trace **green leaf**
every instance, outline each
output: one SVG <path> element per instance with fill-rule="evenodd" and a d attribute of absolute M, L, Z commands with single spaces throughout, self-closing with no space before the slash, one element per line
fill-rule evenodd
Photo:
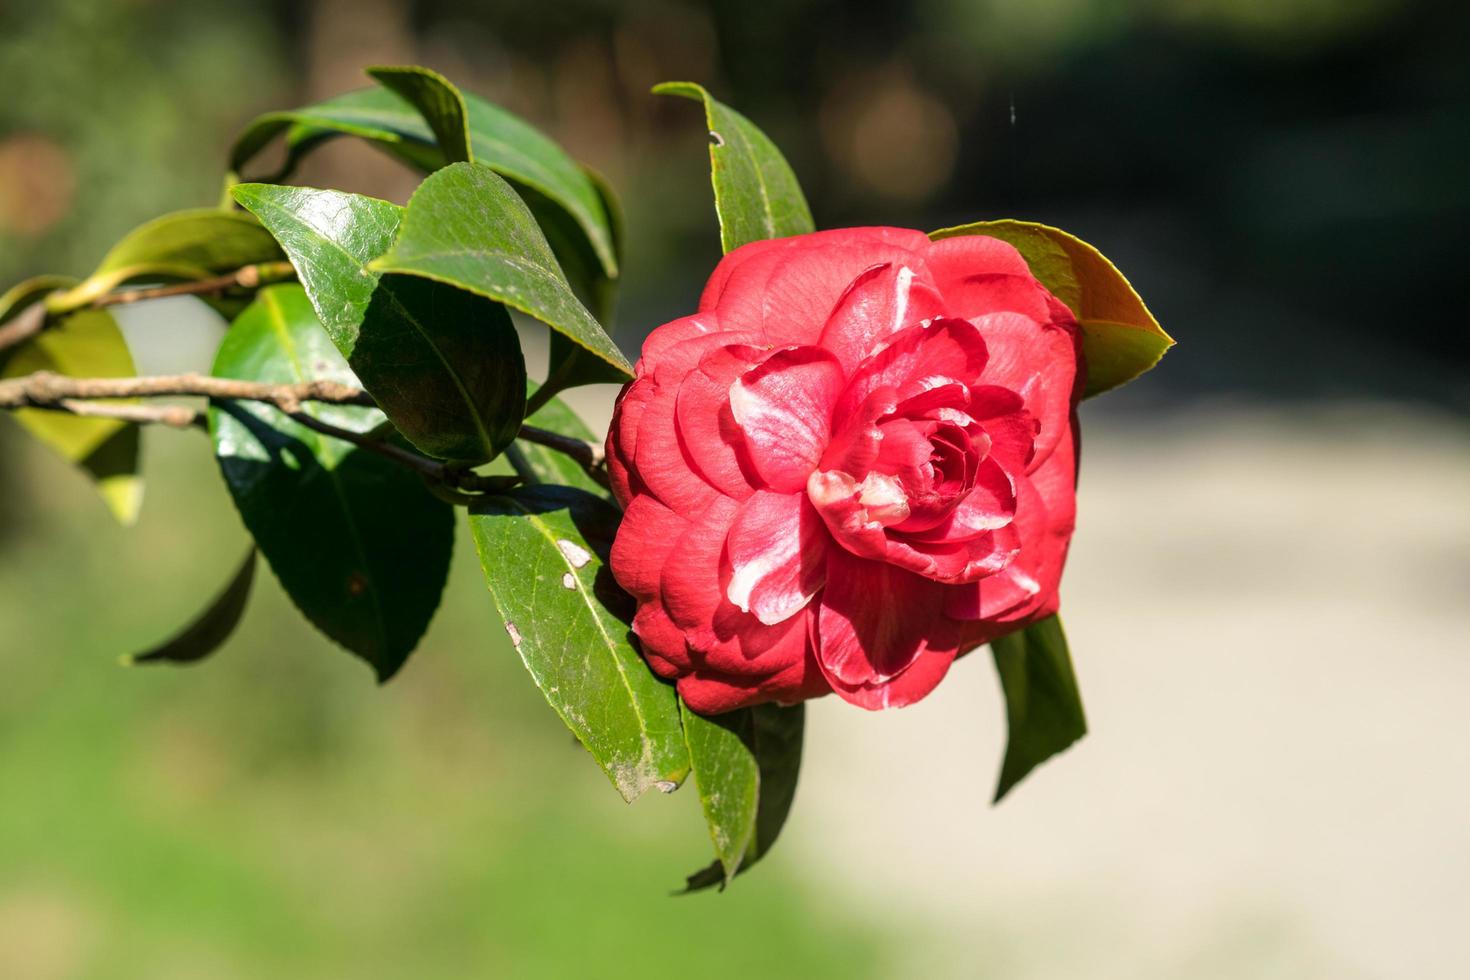
<path fill-rule="evenodd" d="M 568 487 L 531 486 L 486 499 L 471 509 L 470 524 L 489 590 L 515 648 L 548 702 L 594 758 L 623 797 L 630 802 L 651 787 L 671 792 L 689 771 L 674 687 L 656 678 L 631 644 L 628 624 L 633 602 L 614 582 L 605 562 L 620 514 L 609 502 Z"/>
<path fill-rule="evenodd" d="M 122 525 L 135 523 L 142 502 L 143 482 L 139 472 L 139 426 L 113 419 L 73 416 L 64 412 L 25 408 L 12 413 L 18 424 L 89 474 L 110 510 Z M 41 370 L 77 377 L 130 377 L 136 373 L 131 354 L 113 318 L 104 310 L 87 310 L 64 317 L 9 353 L 0 371 L 0 378 L 14 378 Z"/>
<path fill-rule="evenodd" d="M 618 260 L 607 208 L 593 181 L 555 142 L 517 116 L 471 94 L 462 94 L 469 137 L 469 153 L 459 154 L 457 131 L 451 140 L 451 153 L 442 152 L 428 123 L 412 103 L 384 87 L 351 92 L 302 109 L 265 114 L 254 121 L 240 137 L 231 155 L 231 169 L 239 171 L 280 132 L 286 132 L 287 159 L 280 171 L 263 179 L 274 182 L 284 179 L 310 149 L 333 136 L 350 135 L 373 141 L 410 165 L 429 172 L 453 161 L 472 158 L 487 165 L 537 202 L 531 206 L 538 216 L 563 215 L 580 233 L 574 246 L 593 255 L 608 280 L 618 276 Z M 414 84 L 429 88 L 431 74 L 416 68 L 376 68 L 369 71 L 386 83 L 385 73 L 395 72 L 397 85 L 408 86 L 408 75 L 419 75 Z M 452 115 L 433 110 L 446 132 Z M 435 98 L 443 104 L 448 96 L 441 88 Z M 432 76 L 445 87 L 451 84 L 437 76 Z"/>
<path fill-rule="evenodd" d="M 220 647 L 235 629 L 242 617 L 253 585 L 256 562 L 256 549 L 252 547 L 226 587 L 197 618 L 180 632 L 163 643 L 145 652 L 124 657 L 124 665 L 156 663 L 192 663 L 203 659 Z"/>
<path fill-rule="evenodd" d="M 394 249 L 369 265 L 375 271 L 424 277 L 476 293 L 532 315 L 616 371 L 617 378 L 631 378 L 631 364 L 575 296 L 525 203 L 490 168 L 476 163 L 456 163 L 429 176 L 410 199 Z"/>
<path fill-rule="evenodd" d="M 702 716 L 681 703 L 681 713 L 695 781 L 716 855 L 716 862 L 688 877 L 687 889 L 692 891 L 718 884 L 723 887 L 738 873 L 748 869 L 768 851 L 780 833 L 792 805 L 800 766 L 804 728 L 804 705 L 785 706 L 763 704 L 715 716 Z"/>
<path fill-rule="evenodd" d="M 609 490 L 590 477 L 580 464 L 565 454 L 534 443 L 523 441 L 517 445 L 517 450 L 538 481 L 544 484 L 569 486 L 609 500 Z M 552 398 L 525 420 L 527 424 L 593 443 L 602 442 L 564 401 Z"/>
<path fill-rule="evenodd" d="M 239 211 L 215 209 L 194 209 L 165 215 L 139 226 L 114 245 L 91 276 L 77 287 L 57 297 L 52 309 L 76 309 L 118 286 L 135 281 L 187 281 L 211 277 L 249 265 L 281 260 L 284 256 L 272 236 L 253 216 Z"/>
<path fill-rule="evenodd" d="M 415 66 L 380 66 L 365 69 L 369 76 L 410 103 L 418 112 L 428 126 L 446 163 L 473 160 L 465 101 L 459 90 L 440 74 L 429 69 Z"/>
<path fill-rule="evenodd" d="M 1086 733 L 1086 722 L 1066 639 L 1059 618 L 1055 615 L 990 643 L 1005 697 L 1009 730 L 1007 749 L 993 802 L 998 802 L 1039 764 L 1069 747 Z"/>
<path fill-rule="evenodd" d="M 715 100 L 704 88 L 692 82 L 667 82 L 653 87 L 653 93 L 681 96 L 704 104 L 711 145 L 712 180 L 723 249 L 726 253 L 752 241 L 803 234 L 815 230 L 811 213 L 794 173 L 772 141 L 745 116 Z"/>
<path fill-rule="evenodd" d="M 1085 398 L 1122 386 L 1153 367 L 1173 343 L 1122 274 L 1096 248 L 1059 229 L 1031 222 L 998 220 L 942 229 L 929 234 L 934 240 L 963 235 L 984 235 L 1008 241 L 1023 255 L 1036 278 L 1073 311 L 1081 328 L 1087 373 Z"/>
<path fill-rule="evenodd" d="M 248 530 L 287 593 L 307 618 L 328 636 L 368 662 L 382 682 L 394 674 L 414 648 L 437 608 L 448 571 L 453 531 L 452 507 L 432 495 L 413 472 L 374 453 L 310 429 L 259 403 L 219 402 L 210 407 L 209 422 L 221 473 Z M 301 286 L 268 286 L 233 324 L 220 347 L 212 373 L 220 377 L 282 384 L 322 378 L 356 386 L 358 381 L 323 330 Z M 307 402 L 302 411 L 324 422 L 362 434 L 384 422 L 376 409 Z"/>
<path fill-rule="evenodd" d="M 38 276 L 22 281 L 0 295 L 0 325 L 8 322 L 32 304 L 43 299 L 53 292 L 70 288 L 76 285 L 77 280 L 72 277 L 48 274 Z M 1 359 L 4 352 L 0 352 Z"/>
<path fill-rule="evenodd" d="M 424 453 L 474 465 L 496 456 L 516 437 L 525 405 L 526 375 L 517 335 L 503 307 L 480 296 L 438 282 L 407 276 L 381 276 L 367 265 L 390 248 L 398 230 L 403 209 L 388 202 L 348 193 L 264 184 L 238 184 L 234 197 L 274 234 L 290 258 L 324 327 L 355 373 L 402 434 Z"/>

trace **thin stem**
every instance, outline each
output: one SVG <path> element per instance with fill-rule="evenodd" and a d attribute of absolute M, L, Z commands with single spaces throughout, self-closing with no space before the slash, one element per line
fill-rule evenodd
<path fill-rule="evenodd" d="M 7 323 L 0 327 L 0 352 L 23 343 L 42 330 L 46 322 L 47 312 L 43 301 L 37 301 L 26 307 Z"/>
<path fill-rule="evenodd" d="M 248 265 L 227 273 L 204 279 L 167 285 L 142 287 L 107 292 L 74 305 L 64 303 L 55 307 L 48 307 L 46 297 L 28 306 L 9 322 L 0 327 L 0 352 L 26 341 L 40 332 L 54 319 L 82 309 L 98 309 L 175 296 L 219 294 L 231 289 L 256 289 L 265 284 L 289 278 L 295 274 L 289 262 L 278 261 Z"/>
<path fill-rule="evenodd" d="M 245 266 L 228 273 L 204 279 L 173 284 L 137 288 L 106 293 L 93 299 L 88 305 L 92 308 L 101 308 L 175 296 L 221 293 L 232 288 L 256 289 L 264 284 L 290 277 L 295 272 L 289 262 L 270 262 Z"/>
<path fill-rule="evenodd" d="M 302 412 L 302 405 L 308 402 L 375 407 L 374 400 L 364 389 L 326 380 L 279 384 L 236 380 L 193 374 L 128 378 L 78 378 L 42 371 L 0 382 L 0 409 L 40 409 L 183 428 L 202 425 L 202 414 L 192 407 L 92 404 L 94 400 L 163 397 L 201 397 L 229 401 L 252 401 L 270 404 L 309 428 L 384 455 L 437 481 L 467 491 L 495 491 L 507 488 L 506 477 L 481 476 L 450 464 L 414 453 L 381 439 L 339 428 Z M 561 452 L 576 461 L 593 480 L 608 486 L 603 446 L 533 426 L 523 426 L 517 438 Z M 507 456 L 523 477 L 531 470 L 519 451 L 508 451 Z"/>
<path fill-rule="evenodd" d="M 77 416 L 116 419 L 122 421 L 143 424 L 159 424 L 178 429 L 205 428 L 204 414 L 191 407 L 179 405 L 152 406 L 128 404 L 118 405 L 97 403 L 73 399 L 63 399 L 54 406 L 45 406 L 44 410 L 62 410 Z"/>
<path fill-rule="evenodd" d="M 283 384 L 242 381 L 195 374 L 130 378 L 77 378 L 44 371 L 0 382 L 0 409 L 46 407 L 67 399 L 83 400 L 183 396 L 200 396 L 218 399 L 254 401 L 270 403 L 288 413 L 299 411 L 302 402 L 312 401 L 373 407 L 376 403 L 365 391 L 345 384 L 322 380 Z"/>
<path fill-rule="evenodd" d="M 605 452 L 602 446 L 592 442 L 567 436 L 551 431 L 528 425 L 523 425 L 517 438 L 553 449 L 570 457 L 589 471 L 602 468 L 605 464 Z"/>
<path fill-rule="evenodd" d="M 482 476 L 418 454 L 368 434 L 359 433 L 327 423 L 303 411 L 288 413 L 289 417 L 305 427 L 334 438 L 349 442 L 365 450 L 373 452 L 416 471 L 428 479 L 448 485 L 458 490 L 475 493 L 504 491 L 520 481 L 518 477 Z"/>

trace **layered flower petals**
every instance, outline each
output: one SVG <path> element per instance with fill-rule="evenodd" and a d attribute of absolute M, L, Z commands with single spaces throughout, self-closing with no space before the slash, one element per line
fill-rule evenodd
<path fill-rule="evenodd" d="M 752 465 L 771 489 L 791 494 L 804 488 L 808 477 L 818 464 L 829 441 L 832 409 L 844 382 L 841 366 L 833 354 L 818 347 L 798 347 L 777 351 L 735 381 L 729 389 L 728 400 L 735 421 L 742 432 Z"/>
<path fill-rule="evenodd" d="M 928 694 L 962 651 L 1052 612 L 1075 515 L 1075 408 L 1082 372 L 1077 328 L 1069 312 L 1032 277 L 1021 255 L 1004 242 L 973 236 L 932 243 L 919 232 L 869 227 L 754 243 L 726 255 L 704 291 L 698 313 L 654 330 L 616 407 L 608 445 L 609 482 L 626 513 L 610 558 L 617 581 L 639 601 L 632 627 L 653 670 L 674 681 L 693 710 L 713 713 L 767 701 L 790 703 L 830 692 L 867 709 L 907 705 Z"/>
<path fill-rule="evenodd" d="M 823 327 L 818 344 L 834 353 L 847 371 L 851 371 L 890 337 L 912 323 L 933 318 L 943 313 L 942 300 L 937 290 L 917 262 L 890 261 L 870 267 L 849 284 Z"/>
<path fill-rule="evenodd" d="M 767 626 L 783 622 L 802 609 L 824 584 L 827 538 L 818 515 L 805 497 L 760 490 L 743 504 L 732 525 L 727 540 L 727 556 L 732 572 L 726 591 L 728 600 L 744 612 L 749 612 Z"/>

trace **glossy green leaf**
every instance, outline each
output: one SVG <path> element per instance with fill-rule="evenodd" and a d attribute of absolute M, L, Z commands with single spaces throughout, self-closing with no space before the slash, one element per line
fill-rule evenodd
<path fill-rule="evenodd" d="M 122 660 L 127 665 L 158 663 L 192 663 L 203 659 L 218 649 L 233 632 L 242 618 L 253 585 L 256 562 L 256 550 L 252 546 L 225 588 L 198 617 L 180 632 L 163 643 L 145 652 L 128 656 Z"/>
<path fill-rule="evenodd" d="M 80 285 L 55 299 L 56 308 L 74 309 L 123 284 L 138 281 L 181 281 L 207 278 L 250 265 L 284 259 L 282 252 L 270 233 L 251 215 L 243 212 L 210 208 L 181 211 L 159 217 L 136 228 L 113 246 L 92 275 Z"/>
<path fill-rule="evenodd" d="M 1023 255 L 1036 278 L 1073 311 L 1081 328 L 1088 376 L 1083 397 L 1090 397 L 1127 383 L 1156 365 L 1174 341 L 1161 327 L 1125 278 L 1096 248 L 1061 230 L 1036 223 L 1011 220 L 1000 220 L 963 225 L 931 232 L 933 240 L 962 235 L 984 235 L 1008 241 Z"/>
<path fill-rule="evenodd" d="M 427 124 L 446 163 L 473 160 L 465 100 L 457 88 L 440 74 L 429 69 L 415 66 L 382 66 L 367 68 L 367 74 L 411 104 Z"/>
<path fill-rule="evenodd" d="M 568 486 L 608 499 L 609 490 L 590 477 L 580 464 L 564 453 L 533 443 L 522 441 L 517 444 L 517 451 L 538 481 L 545 484 Z M 525 420 L 527 424 L 575 438 L 595 443 L 602 442 L 565 402 L 553 397 Z"/>
<path fill-rule="evenodd" d="M 63 412 L 23 408 L 12 413 L 15 419 L 34 436 L 86 471 L 114 516 L 124 525 L 135 522 L 142 502 L 143 482 L 139 473 L 139 426 L 107 418 L 77 417 Z M 18 377 L 41 370 L 77 377 L 130 377 L 136 373 L 129 349 L 113 318 L 104 310 L 87 310 L 64 317 L 7 354 L 0 372 L 0 378 Z"/>
<path fill-rule="evenodd" d="M 666 82 L 654 87 L 653 93 L 679 96 L 703 102 L 709 132 L 712 180 L 723 249 L 726 253 L 752 241 L 803 234 L 815 230 L 811 213 L 794 173 L 772 141 L 745 116 L 714 99 L 704 88 L 692 82 Z"/>
<path fill-rule="evenodd" d="M 1037 766 L 1070 746 L 1086 733 L 1086 721 L 1065 635 L 1057 615 L 990 643 L 1004 693 L 1009 727 L 1007 750 L 993 801 L 998 802 Z"/>
<path fill-rule="evenodd" d="M 477 163 L 457 163 L 429 175 L 410 200 L 393 250 L 369 265 L 375 271 L 425 277 L 482 295 L 535 317 L 616 371 L 619 378 L 631 377 L 631 365 L 599 324 L 577 299 L 526 205 L 492 169 Z"/>
<path fill-rule="evenodd" d="M 689 771 L 675 688 L 655 677 L 630 642 L 631 600 L 615 583 L 605 563 L 620 514 L 608 501 L 567 487 L 531 486 L 486 499 L 471 509 L 470 524 L 489 590 L 514 646 L 548 702 L 591 754 L 623 797 L 631 802 L 652 786 L 671 792 Z"/>
<path fill-rule="evenodd" d="M 391 678 L 414 648 L 437 608 L 449 566 L 453 527 L 452 507 L 430 494 L 417 474 L 375 453 L 309 429 L 266 404 L 225 401 L 211 406 L 208 419 L 222 475 L 246 526 L 288 595 L 319 630 L 371 664 L 380 680 Z M 324 331 L 301 286 L 268 286 L 233 324 L 220 347 L 214 367 L 215 376 L 277 383 L 324 379 L 355 385 L 359 382 Z M 375 409 L 307 402 L 302 411 L 338 427 L 365 434 L 383 423 L 383 414 Z"/>
<path fill-rule="evenodd" d="M 254 121 L 240 137 L 232 153 L 231 167 L 238 172 L 279 133 L 285 132 L 287 156 L 283 168 L 263 180 L 283 180 L 310 149 L 333 136 L 350 135 L 373 141 L 412 166 L 429 171 L 456 160 L 472 158 L 490 167 L 526 194 L 538 218 L 563 215 L 581 232 L 567 247 L 592 254 L 607 279 L 618 276 L 618 261 L 607 208 L 592 179 L 552 140 L 517 116 L 471 94 L 462 93 L 469 136 L 469 153 L 460 156 L 457 146 L 449 155 L 441 151 L 429 124 L 411 102 L 383 87 L 351 92 L 302 109 L 265 114 Z M 429 73 L 413 68 L 371 68 L 376 77 L 394 71 L 398 85 L 407 86 L 409 75 L 420 75 L 414 84 L 429 88 Z M 449 117 L 434 110 L 443 128 Z"/>
<path fill-rule="evenodd" d="M 382 276 L 367 265 L 390 248 L 398 230 L 403 209 L 388 202 L 341 192 L 262 184 L 240 184 L 233 190 L 237 200 L 263 222 L 285 249 L 324 327 L 361 381 L 402 434 L 425 453 L 458 462 L 479 463 L 494 457 L 516 437 L 525 405 L 526 373 L 517 335 L 503 307 L 480 296 L 434 281 L 399 275 Z"/>
<path fill-rule="evenodd" d="M 800 766 L 804 729 L 804 705 L 785 707 L 768 703 L 715 716 L 701 716 L 680 704 L 694 778 L 716 855 L 716 862 L 688 877 L 688 891 L 728 883 L 736 874 L 748 869 L 770 849 L 783 827 L 793 801 Z"/>

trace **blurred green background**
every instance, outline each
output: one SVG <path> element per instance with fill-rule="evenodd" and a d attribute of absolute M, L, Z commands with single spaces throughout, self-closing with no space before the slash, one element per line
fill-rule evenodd
<path fill-rule="evenodd" d="M 122 232 L 159 212 L 216 201 L 231 135 L 255 114 L 360 87 L 365 64 L 421 62 L 542 126 L 621 191 L 631 234 L 616 336 L 632 352 L 649 329 L 690 309 L 718 254 L 704 142 L 692 107 L 645 94 L 663 78 L 697 79 L 766 127 L 801 175 L 820 227 L 883 222 L 925 228 L 1002 215 L 1049 221 L 1091 240 L 1115 259 L 1181 344 L 1155 373 L 1087 411 L 1089 450 L 1067 610 L 1095 734 L 993 812 L 983 807 L 1003 732 L 987 665 L 971 657 L 933 700 L 894 719 L 814 705 L 807 770 L 785 846 L 724 895 L 667 896 L 708 854 L 692 792 L 624 806 L 547 710 L 506 643 L 463 535 L 441 614 L 403 674 L 380 690 L 365 667 L 316 636 L 263 575 L 243 628 L 217 658 L 193 670 L 119 668 L 114 659 L 166 636 L 226 580 L 246 542 L 202 440 L 187 432 L 146 434 L 147 497 L 137 529 L 116 528 L 81 477 L 0 421 L 0 978 L 464 977 L 1464 976 L 1470 960 L 1450 943 L 1470 868 L 1463 692 L 1470 535 L 1464 514 L 1470 350 L 1460 299 L 1470 206 L 1470 66 L 1465 5 L 1404 0 L 924 0 L 891 4 L 329 0 L 244 4 L 203 0 L 60 0 L 0 7 L 0 286 L 41 271 L 84 273 Z M 218 327 L 187 301 L 128 309 L 123 325 L 149 372 L 206 365 Z M 370 149 L 342 140 L 313 156 L 297 179 L 404 200 L 416 179 Z M 593 425 L 605 423 L 611 393 L 594 389 L 579 404 Z"/>

